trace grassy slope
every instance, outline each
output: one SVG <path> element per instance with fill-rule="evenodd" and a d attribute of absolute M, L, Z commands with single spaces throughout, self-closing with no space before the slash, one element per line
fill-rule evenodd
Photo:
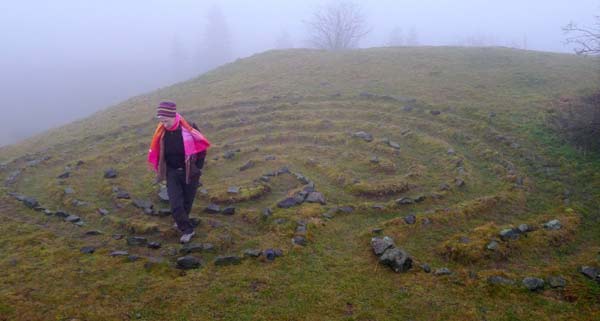
<path fill-rule="evenodd" d="M 125 319 L 318 320 L 329 319 L 366 320 L 445 319 L 468 320 L 598 319 L 600 287 L 583 279 L 575 270 L 581 264 L 598 264 L 600 178 L 599 161 L 578 155 L 541 127 L 545 111 L 556 97 L 574 95 L 598 84 L 598 65 L 580 57 L 497 48 L 383 48 L 337 53 L 304 50 L 274 51 L 244 59 L 198 78 L 130 100 L 85 119 L 0 150 L 0 160 L 11 160 L 29 151 L 46 150 L 53 158 L 38 167 L 27 168 L 13 189 L 36 197 L 47 206 L 74 210 L 92 227 L 106 230 L 107 238 L 80 238 L 83 230 L 21 208 L 13 200 L 3 199 L 0 251 L 1 280 L 0 313 L 8 319 Z M 156 102 L 163 98 L 177 101 L 185 115 L 197 121 L 215 144 L 211 156 L 239 146 L 243 152 L 231 161 L 209 160 L 203 179 L 211 197 L 218 198 L 229 185 L 253 186 L 252 179 L 286 164 L 308 176 L 328 198 L 329 206 L 304 205 L 298 208 L 275 211 L 274 218 L 288 218 L 283 225 L 258 220 L 261 208 L 271 206 L 299 183 L 285 177 L 272 181 L 270 194 L 237 204 L 241 211 L 232 218 L 210 218 L 200 212 L 209 200 L 199 196 L 194 212 L 202 221 L 219 220 L 224 227 L 213 229 L 204 224 L 199 238 L 214 242 L 222 252 L 237 252 L 249 246 L 284 248 L 285 257 L 270 264 L 250 260 L 233 267 L 213 267 L 211 261 L 215 254 L 201 254 L 208 266 L 182 274 L 170 267 L 171 259 L 150 266 L 147 259 L 127 264 L 106 255 L 124 244 L 107 236 L 134 226 L 138 231 L 153 225 L 160 231 L 149 235 L 176 249 L 176 235 L 168 232 L 169 220 L 146 217 L 124 202 L 121 210 L 112 198 L 111 186 L 117 184 L 136 196 L 155 199 L 151 176 L 145 169 L 144 156 L 154 124 L 152 117 Z M 396 274 L 377 264 L 369 248 L 372 227 L 381 227 L 420 262 L 452 268 L 454 276 L 437 278 L 416 269 L 406 274 Z M 407 180 L 416 187 L 406 195 L 428 194 L 456 175 L 453 161 L 463 156 L 466 187 L 445 193 L 441 200 L 431 200 L 410 208 L 396 208 L 392 201 L 403 193 L 375 198 L 356 195 L 355 177 L 365 183 L 362 189 L 377 189 L 377 183 Z M 537 224 L 557 216 L 567 226 L 558 234 L 539 233 L 504 250 L 505 258 L 486 257 L 478 246 L 502 227 L 526 222 Z M 561 274 L 569 281 L 565 291 L 549 290 L 537 295 L 516 287 L 491 287 L 484 278 L 498 273 L 520 281 L 523 276 Z M 414 112 L 403 112 L 400 104 L 355 97 L 362 91 L 411 97 L 419 101 Z M 310 218 L 308 247 L 299 249 L 288 244 L 298 217 Z M 335 204 L 359 206 L 357 212 L 322 222 L 320 214 Z M 398 220 L 409 212 L 433 218 L 433 226 L 406 226 Z M 55 179 L 65 165 L 81 159 L 86 162 L 62 186 Z M 92 204 L 84 208 L 72 208 L 61 190 L 67 185 L 75 188 L 77 197 Z M 508 160 L 526 180 L 526 189 L 514 189 L 505 165 Z M 365 129 L 377 138 L 371 144 L 351 139 L 347 133 Z M 101 179 L 103 168 L 116 167 L 121 173 L 115 183 Z M 512 137 L 522 147 L 515 149 L 494 140 L 498 134 Z M 80 254 L 77 249 L 91 243 L 100 247 L 91 257 Z M 570 188 L 572 212 L 561 205 L 563 189 Z M 388 136 L 402 145 L 398 155 L 381 141 Z M 95 216 L 95 207 L 109 207 L 111 220 Z M 243 172 L 236 170 L 249 159 L 257 160 L 256 168 Z M 369 164 L 370 155 L 378 155 L 386 168 Z M 368 209 L 374 202 L 388 205 L 384 212 Z M 470 237 L 472 246 L 455 244 L 461 236 Z M 456 254 L 449 260 L 445 245 L 456 246 Z M 267 153 L 278 156 L 276 161 L 263 161 Z M 138 250 L 140 255 L 159 256 L 156 252 Z M 445 155 L 449 147 L 456 149 L 457 157 Z M 443 110 L 439 117 L 428 114 L 431 109 Z M 488 121 L 490 110 L 498 115 Z M 231 103 L 256 100 L 244 105 Z M 233 237 L 233 244 L 221 236 Z"/>

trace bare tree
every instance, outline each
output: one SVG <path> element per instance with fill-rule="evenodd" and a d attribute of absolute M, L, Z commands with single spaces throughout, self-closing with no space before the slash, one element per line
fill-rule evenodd
<path fill-rule="evenodd" d="M 213 5 L 207 15 L 207 22 L 204 37 L 201 42 L 197 61 L 200 71 L 205 71 L 216 67 L 232 60 L 232 56 L 231 39 L 228 25 L 224 15 L 221 10 L 217 5 Z"/>
<path fill-rule="evenodd" d="M 407 46 L 418 46 L 419 44 L 418 35 L 416 29 L 413 27 L 412 26 L 405 41 Z"/>
<path fill-rule="evenodd" d="M 387 45 L 391 47 L 402 46 L 404 43 L 403 31 L 400 27 L 396 27 L 390 32 L 389 39 Z"/>
<path fill-rule="evenodd" d="M 293 48 L 294 46 L 290 36 L 287 30 L 282 30 L 280 34 L 277 38 L 275 42 L 275 48 L 278 49 L 286 49 Z"/>
<path fill-rule="evenodd" d="M 317 48 L 329 50 L 342 50 L 356 47 L 361 39 L 369 33 L 369 29 L 364 16 L 360 7 L 352 2 L 341 2 L 337 3 L 333 3 L 326 7 L 320 9 L 315 12 L 309 21 L 305 22 L 309 30 L 310 39 L 310 43 Z"/>
<path fill-rule="evenodd" d="M 565 33 L 570 35 L 565 41 L 566 44 L 576 45 L 574 49 L 575 53 L 579 55 L 600 55 L 600 16 L 596 16 L 594 26 L 592 27 L 581 27 L 572 22 L 562 28 Z"/>

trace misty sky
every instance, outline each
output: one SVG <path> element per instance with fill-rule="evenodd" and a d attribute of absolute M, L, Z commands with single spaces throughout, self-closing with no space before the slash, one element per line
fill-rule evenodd
<path fill-rule="evenodd" d="M 284 32 L 289 35 L 288 41 L 295 47 L 307 47 L 306 29 L 302 21 L 308 19 L 313 11 L 328 1 L 302 0 L 207 1 L 177 0 L 66 1 L 62 0 L 1 0 L 0 5 L 0 81 L 4 114 L 19 120 L 4 122 L 0 129 L 0 146 L 55 126 L 78 119 L 128 98 L 199 74 L 203 68 L 180 65 L 173 60 L 195 61 L 202 58 L 199 48 L 205 33 L 208 11 L 218 3 L 229 29 L 232 58 L 246 56 L 276 47 L 277 40 Z M 425 45 L 460 45 L 470 38 L 486 39 L 489 44 L 518 47 L 541 51 L 573 52 L 563 44 L 564 37 L 561 27 L 572 21 L 591 27 L 594 15 L 600 15 L 600 0 L 423 0 L 417 1 L 400 0 L 356 1 L 366 14 L 371 32 L 359 47 L 385 46 L 395 26 L 407 33 L 412 28 L 417 32 L 419 43 Z"/>

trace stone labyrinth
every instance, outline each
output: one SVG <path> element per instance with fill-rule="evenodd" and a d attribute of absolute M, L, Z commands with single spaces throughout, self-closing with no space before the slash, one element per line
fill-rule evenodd
<path fill-rule="evenodd" d="M 368 255 L 395 271 L 420 270 L 438 275 L 452 274 L 452 270 L 444 266 L 431 267 L 427 261 L 435 257 L 457 264 L 478 264 L 484 269 L 519 252 L 523 239 L 549 242 L 568 239 L 578 224 L 575 216 L 564 213 L 520 221 L 515 214 L 523 210 L 523 201 L 530 191 L 531 182 L 519 164 L 535 164 L 544 162 L 514 138 L 495 128 L 494 111 L 483 119 L 461 113 L 452 107 L 437 109 L 411 98 L 379 95 L 364 92 L 346 96 L 340 94 L 324 97 L 277 96 L 265 101 L 249 101 L 182 112 L 187 119 L 196 123 L 213 144 L 208 153 L 198 193 L 191 215 L 196 225 L 196 237 L 187 245 L 179 245 L 163 186 L 153 184 L 153 175 L 146 167 L 146 152 L 155 125 L 150 107 L 143 123 L 123 127 L 116 131 L 50 147 L 42 154 L 29 155 L 3 165 L 2 169 L 9 194 L 31 209 L 26 217 L 31 222 L 43 216 L 45 226 L 52 226 L 63 235 L 80 239 L 88 245 L 79 249 L 83 255 L 110 255 L 124 261 L 146 260 L 149 265 L 162 262 L 182 269 L 195 268 L 209 264 L 219 265 L 238 264 L 243 260 L 257 260 L 264 263 L 286 259 L 287 252 L 308 247 L 338 219 L 351 216 L 369 218 L 371 222 L 365 230 L 355 232 L 365 246 L 351 255 Z M 528 281 L 532 289 L 539 288 L 542 275 Z"/>

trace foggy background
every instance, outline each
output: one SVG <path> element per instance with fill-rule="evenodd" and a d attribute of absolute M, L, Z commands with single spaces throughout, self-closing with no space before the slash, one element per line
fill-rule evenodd
<path fill-rule="evenodd" d="M 306 21 L 316 9 L 331 2 L 310 0 L 200 1 L 187 0 L 67 1 L 23 0 L 17 1 L 1 0 L 0 5 L 0 97 L 3 122 L 0 128 L 0 146 L 12 143 L 52 127 L 70 122 L 117 103 L 129 97 L 196 76 L 221 64 L 259 52 L 271 49 L 308 47 Z M 362 8 L 372 32 L 359 44 L 361 48 L 395 45 L 437 45 L 502 46 L 533 50 L 571 53 L 573 49 L 563 44 L 565 36 L 560 28 L 572 21 L 592 27 L 594 15 L 600 14 L 600 0 L 506 0 L 502 1 L 472 0 L 422 0 L 418 2 L 406 0 L 354 0 Z"/>

